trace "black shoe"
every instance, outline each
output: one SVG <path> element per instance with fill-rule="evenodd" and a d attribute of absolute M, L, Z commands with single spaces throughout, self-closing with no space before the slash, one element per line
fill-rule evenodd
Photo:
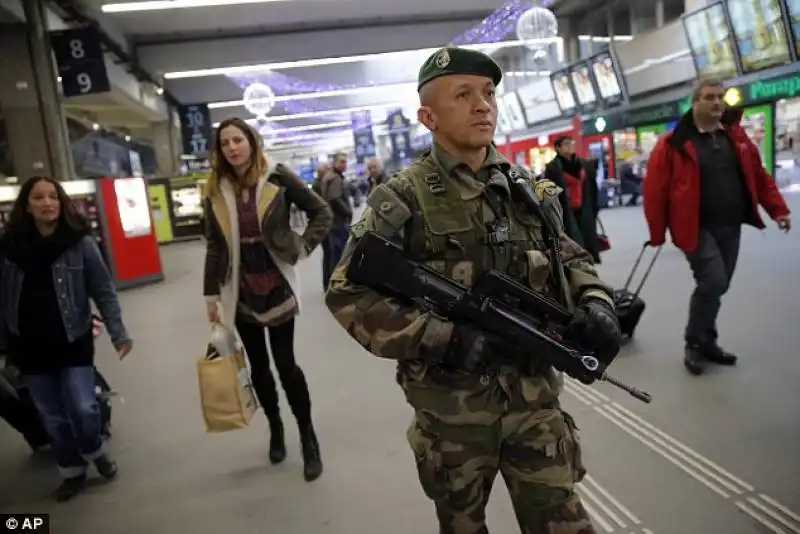
<path fill-rule="evenodd" d="M 714 346 L 707 348 L 703 350 L 703 356 L 709 362 L 721 365 L 732 366 L 737 365 L 738 357 L 726 351 L 718 346 L 714 345 Z"/>
<path fill-rule="evenodd" d="M 323 470 L 323 466 L 318 441 L 314 431 L 313 426 L 309 425 L 300 429 L 301 445 L 304 464 L 304 477 L 307 482 L 313 481 L 320 477 Z"/>
<path fill-rule="evenodd" d="M 692 375 L 698 376 L 704 373 L 706 369 L 705 360 L 705 355 L 699 346 L 688 346 L 685 348 L 684 365 Z"/>
<path fill-rule="evenodd" d="M 86 487 L 86 475 L 79 475 L 81 476 L 66 478 L 59 487 L 55 490 L 54 495 L 55 499 L 59 502 L 64 502 L 73 498 L 83 491 Z"/>
<path fill-rule="evenodd" d="M 103 455 L 96 459 L 94 461 L 96 467 L 101 476 L 108 480 L 112 479 L 117 476 L 118 468 L 116 462 L 110 458 L 107 454 L 103 454 Z"/>
<path fill-rule="evenodd" d="M 285 444 L 284 429 L 283 424 L 279 421 L 275 422 L 270 422 L 270 434 L 269 457 L 271 464 L 279 464 L 285 460 L 287 453 Z"/>

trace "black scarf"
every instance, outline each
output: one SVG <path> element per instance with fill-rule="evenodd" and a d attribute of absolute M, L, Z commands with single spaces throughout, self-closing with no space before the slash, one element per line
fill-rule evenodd
<path fill-rule="evenodd" d="M 42 236 L 34 226 L 17 233 L 3 235 L 3 247 L 6 251 L 6 258 L 11 262 L 17 265 L 24 271 L 28 271 L 48 267 L 54 263 L 62 254 L 75 245 L 88 233 L 84 230 L 74 229 L 65 224 L 61 223 L 51 235 Z"/>
<path fill-rule="evenodd" d="M 581 161 L 576 155 L 572 155 L 569 159 L 565 157 L 558 153 L 557 157 L 560 162 L 562 167 L 562 171 L 567 173 L 571 175 L 577 179 L 580 175 L 581 170 L 582 168 Z"/>

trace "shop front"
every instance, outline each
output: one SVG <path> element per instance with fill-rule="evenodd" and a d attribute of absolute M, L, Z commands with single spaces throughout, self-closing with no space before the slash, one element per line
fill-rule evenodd
<path fill-rule="evenodd" d="M 540 176 L 544 171 L 547 164 L 557 156 L 554 145 L 557 138 L 564 135 L 576 137 L 575 128 L 567 128 L 546 132 L 539 135 L 534 134 L 528 137 L 512 141 L 504 145 L 498 145 L 498 149 L 512 161 L 519 165 L 526 167 L 536 176 Z"/>
<path fill-rule="evenodd" d="M 582 122 L 583 153 L 605 163 L 606 177 L 615 178 L 620 162 L 631 160 L 643 169 L 660 136 L 674 127 L 680 116 L 687 106 L 686 99 L 637 109 L 629 109 L 596 116 Z"/>
<path fill-rule="evenodd" d="M 724 96 L 728 105 L 743 108 L 742 125 L 759 150 L 764 166 L 774 177 L 779 187 L 784 188 L 800 185 L 800 65 L 795 64 L 791 67 L 796 71 L 769 78 L 764 78 L 736 85 L 734 80 Z"/>

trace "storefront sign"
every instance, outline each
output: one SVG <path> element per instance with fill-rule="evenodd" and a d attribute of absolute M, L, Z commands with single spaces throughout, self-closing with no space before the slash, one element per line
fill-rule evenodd
<path fill-rule="evenodd" d="M 759 80 L 746 85 L 745 87 L 741 89 L 744 105 L 760 102 L 773 101 L 788 98 L 792 98 L 800 95 L 800 73 L 790 75 L 769 80 Z"/>
<path fill-rule="evenodd" d="M 610 132 L 628 127 L 668 122 L 677 118 L 680 114 L 679 102 L 670 102 L 664 104 L 614 113 L 595 117 L 582 123 L 582 131 L 584 135 L 596 135 Z"/>

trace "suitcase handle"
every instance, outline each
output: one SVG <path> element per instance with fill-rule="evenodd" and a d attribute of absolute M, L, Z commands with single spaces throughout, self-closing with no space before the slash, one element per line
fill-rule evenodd
<path fill-rule="evenodd" d="M 640 282 L 633 295 L 634 298 L 638 297 L 662 249 L 663 245 L 659 245 Z M 634 264 L 626 281 L 623 289 L 628 290 L 634 276 L 648 247 L 652 246 L 649 240 L 644 244 Z"/>

